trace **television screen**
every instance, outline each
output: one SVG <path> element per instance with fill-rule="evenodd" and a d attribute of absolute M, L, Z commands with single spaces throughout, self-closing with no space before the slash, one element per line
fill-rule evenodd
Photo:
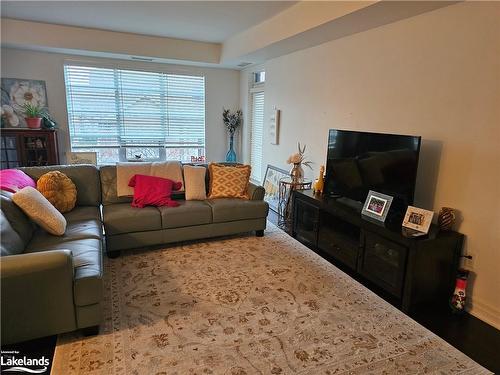
<path fill-rule="evenodd" d="M 392 196 L 404 204 L 409 205 L 413 202 L 421 137 L 413 136 L 352 131 L 330 129 L 329 134 L 325 189 L 325 193 L 329 195 L 338 195 L 352 199 L 356 201 L 364 202 L 370 189 Z"/>

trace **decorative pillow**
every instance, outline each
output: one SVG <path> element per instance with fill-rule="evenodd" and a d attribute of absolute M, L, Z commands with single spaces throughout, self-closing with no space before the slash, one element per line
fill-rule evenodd
<path fill-rule="evenodd" d="M 21 208 L 27 216 L 41 227 L 51 234 L 60 236 L 65 233 L 66 225 L 66 220 L 62 214 L 37 190 L 32 187 L 28 186 L 15 193 L 12 197 L 14 203 Z"/>
<path fill-rule="evenodd" d="M 251 169 L 250 165 L 243 165 L 229 166 L 221 164 L 211 163 L 209 165 L 210 181 L 209 198 L 222 198 L 227 197 L 234 198 L 249 199 L 248 191 L 248 187 Z"/>
<path fill-rule="evenodd" d="M 58 210 L 62 213 L 64 213 L 72 210 L 76 204 L 77 190 L 75 185 L 70 178 L 60 171 L 52 171 L 42 175 L 37 181 L 37 188 L 46 199 Z"/>
<path fill-rule="evenodd" d="M 23 188 L 27 186 L 36 187 L 36 183 L 32 178 L 22 171 L 17 169 L 7 169 L 3 170 L 0 170 L 0 189 L 8 191 L 14 193 Z"/>
<path fill-rule="evenodd" d="M 150 175 L 151 163 L 137 162 L 128 162 L 124 163 L 117 163 L 116 167 L 117 183 L 117 197 L 130 196 L 134 196 L 134 189 L 129 186 L 129 182 L 132 177 L 137 174 L 144 175 Z"/>
<path fill-rule="evenodd" d="M 206 186 L 205 182 L 206 174 L 206 168 L 202 166 L 195 166 L 185 165 L 183 169 L 184 171 L 185 193 L 185 200 L 204 200 L 207 198 L 206 193 Z"/>
<path fill-rule="evenodd" d="M 169 179 L 175 181 L 180 181 L 182 185 L 181 186 L 180 191 L 184 191 L 184 183 L 182 171 L 182 165 L 180 161 L 166 161 L 164 162 L 153 162 L 151 165 L 151 169 L 149 175 L 162 178 Z"/>
<path fill-rule="evenodd" d="M 182 186 L 182 182 L 175 182 L 171 180 L 158 177 L 142 175 L 137 174 L 130 179 L 129 186 L 134 188 L 134 195 L 132 203 L 132 207 L 142 208 L 146 206 L 164 206 L 175 207 L 179 205 L 179 203 L 171 199 L 172 190 L 177 190 Z"/>

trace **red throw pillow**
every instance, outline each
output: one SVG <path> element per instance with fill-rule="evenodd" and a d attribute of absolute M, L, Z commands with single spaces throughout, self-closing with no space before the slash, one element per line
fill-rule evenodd
<path fill-rule="evenodd" d="M 31 187 L 36 188 L 36 184 L 34 180 L 29 176 L 21 170 L 13 169 L 6 169 L 0 171 L 0 189 L 8 191 L 14 193 L 23 188 L 27 186 Z"/>
<path fill-rule="evenodd" d="M 171 194 L 173 190 L 180 190 L 182 183 L 159 177 L 136 174 L 130 180 L 128 186 L 133 187 L 134 189 L 134 194 L 132 203 L 132 207 L 142 208 L 146 206 L 164 206 L 175 207 L 179 205 L 179 203 L 171 199 Z"/>

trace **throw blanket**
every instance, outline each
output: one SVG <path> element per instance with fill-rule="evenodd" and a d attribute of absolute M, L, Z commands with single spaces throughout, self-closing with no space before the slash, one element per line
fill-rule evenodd
<path fill-rule="evenodd" d="M 184 184 L 182 174 L 182 167 L 180 161 L 168 161 L 166 162 L 155 162 L 151 163 L 137 162 L 117 163 L 116 169 L 117 173 L 117 194 L 119 197 L 126 196 L 134 196 L 134 189 L 129 186 L 129 181 L 136 174 L 153 176 L 165 178 L 178 182 L 181 182 L 180 192 L 184 190 Z"/>

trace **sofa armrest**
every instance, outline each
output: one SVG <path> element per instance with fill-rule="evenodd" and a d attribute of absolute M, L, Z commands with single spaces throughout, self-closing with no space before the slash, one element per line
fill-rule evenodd
<path fill-rule="evenodd" d="M 34 274 L 47 273 L 52 278 L 57 278 L 67 273 L 73 278 L 72 255 L 70 250 L 52 250 L 47 251 L 6 256 L 1 257 L 0 265 L 1 269 L 1 276 L 2 282 Z"/>
<path fill-rule="evenodd" d="M 53 250 L 34 253 L 28 253 L 1 257 L 0 263 L 1 281 L 1 315 L 2 343 L 13 343 L 72 330 L 76 328 L 76 322 L 73 298 L 73 261 L 71 251 L 67 250 Z"/>
<path fill-rule="evenodd" d="M 250 182 L 248 186 L 248 191 L 250 199 L 251 200 L 262 200 L 264 199 L 265 191 L 264 187 L 257 185 L 254 184 Z"/>

